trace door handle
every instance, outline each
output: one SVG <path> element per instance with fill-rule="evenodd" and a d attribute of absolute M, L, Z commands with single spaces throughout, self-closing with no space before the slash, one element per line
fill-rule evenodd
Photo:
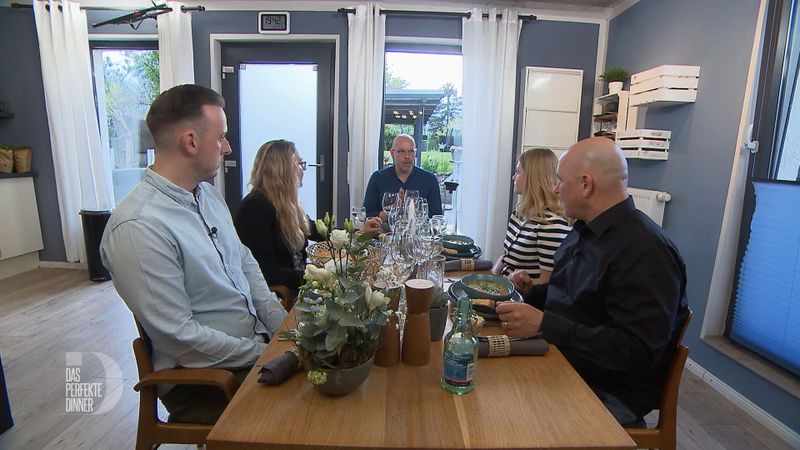
<path fill-rule="evenodd" d="M 319 158 L 319 163 L 308 163 L 307 166 L 312 167 L 318 167 L 319 169 L 319 181 L 321 182 L 325 182 L 325 155 L 320 155 Z"/>

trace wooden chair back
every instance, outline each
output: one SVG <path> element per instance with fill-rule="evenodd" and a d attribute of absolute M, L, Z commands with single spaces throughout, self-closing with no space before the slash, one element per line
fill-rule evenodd
<path fill-rule="evenodd" d="M 682 344 L 682 340 L 692 315 L 692 310 L 689 308 L 676 341 L 677 348 L 668 368 L 659 409 L 659 417 L 656 426 L 652 428 L 625 428 L 627 432 L 639 448 L 674 450 L 676 445 L 677 408 L 679 388 L 684 367 L 689 351 L 688 347 Z"/>
<path fill-rule="evenodd" d="M 136 450 L 151 450 L 156 446 L 166 443 L 183 444 L 204 444 L 213 425 L 181 423 L 168 423 L 161 421 L 158 416 L 157 397 L 157 387 L 161 384 L 204 384 L 219 386 L 230 400 L 239 386 L 231 372 L 223 369 L 173 369 L 154 371 L 151 356 L 151 343 L 140 323 L 136 321 L 140 337 L 133 340 L 133 348 L 140 380 L 133 388 L 140 393 L 140 398 Z"/>
<path fill-rule="evenodd" d="M 270 285 L 269 288 L 272 292 L 274 292 L 279 299 L 281 303 L 287 311 L 290 311 L 296 301 L 296 297 L 293 293 L 287 286 L 283 285 Z"/>

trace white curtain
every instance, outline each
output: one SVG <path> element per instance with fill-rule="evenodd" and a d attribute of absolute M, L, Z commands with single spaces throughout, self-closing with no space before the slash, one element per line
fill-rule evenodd
<path fill-rule="evenodd" d="M 176 2 L 167 2 L 167 6 L 173 8 L 171 12 L 157 16 L 157 22 L 159 41 L 160 88 L 162 92 L 177 85 L 194 83 L 193 51 L 191 13 L 183 13 L 181 9 L 182 3 Z"/>
<path fill-rule="evenodd" d="M 365 5 L 357 5 L 355 14 L 348 14 L 348 131 L 349 138 L 348 177 L 350 200 L 350 205 L 361 205 L 363 201 L 366 185 L 371 175 L 378 167 L 378 151 L 381 146 L 381 120 L 383 105 L 384 53 L 385 41 L 385 17 L 380 14 L 380 9 L 377 4 L 370 2 Z"/>
<path fill-rule="evenodd" d="M 67 262 L 86 262 L 81 222 L 79 215 L 80 210 L 108 210 L 114 207 L 110 157 L 102 148 L 92 87 L 91 69 L 86 16 L 77 4 L 69 1 L 33 1 L 37 31 L 50 136 L 63 236 Z"/>
<path fill-rule="evenodd" d="M 462 159 L 463 163 L 458 199 L 459 223 L 460 232 L 473 237 L 476 243 L 484 249 L 484 257 L 492 259 L 499 258 L 508 218 L 508 201 L 510 192 L 512 170 L 514 109 L 517 66 L 517 53 L 521 24 L 514 10 L 506 9 L 502 11 L 502 18 L 498 19 L 496 10 L 490 8 L 488 18 L 482 18 L 483 10 L 472 9 L 470 17 L 463 19 L 462 49 L 463 57 Z"/>

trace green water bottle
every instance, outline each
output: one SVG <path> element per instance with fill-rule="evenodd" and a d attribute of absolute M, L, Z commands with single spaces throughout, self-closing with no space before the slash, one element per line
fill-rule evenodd
<path fill-rule="evenodd" d="M 441 379 L 441 386 L 447 391 L 458 395 L 462 395 L 472 391 L 474 387 L 478 356 L 478 341 L 473 335 L 470 323 L 470 318 L 472 305 L 469 297 L 463 296 L 458 299 L 456 314 L 456 323 L 444 339 L 443 364 L 443 375 Z"/>

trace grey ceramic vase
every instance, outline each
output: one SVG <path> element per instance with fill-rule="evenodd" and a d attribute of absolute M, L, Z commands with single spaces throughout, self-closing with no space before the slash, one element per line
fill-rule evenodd
<path fill-rule="evenodd" d="M 429 311 L 430 323 L 430 328 L 431 342 L 435 342 L 441 340 L 443 336 L 448 316 L 448 306 L 446 305 L 439 307 L 431 307 Z"/>
<path fill-rule="evenodd" d="M 342 396 L 347 395 L 355 391 L 367 378 L 370 372 L 374 362 L 374 356 L 362 364 L 353 368 L 336 370 L 322 369 L 318 370 L 326 374 L 326 379 L 325 383 L 314 386 L 317 390 L 326 395 L 333 396 Z"/>

